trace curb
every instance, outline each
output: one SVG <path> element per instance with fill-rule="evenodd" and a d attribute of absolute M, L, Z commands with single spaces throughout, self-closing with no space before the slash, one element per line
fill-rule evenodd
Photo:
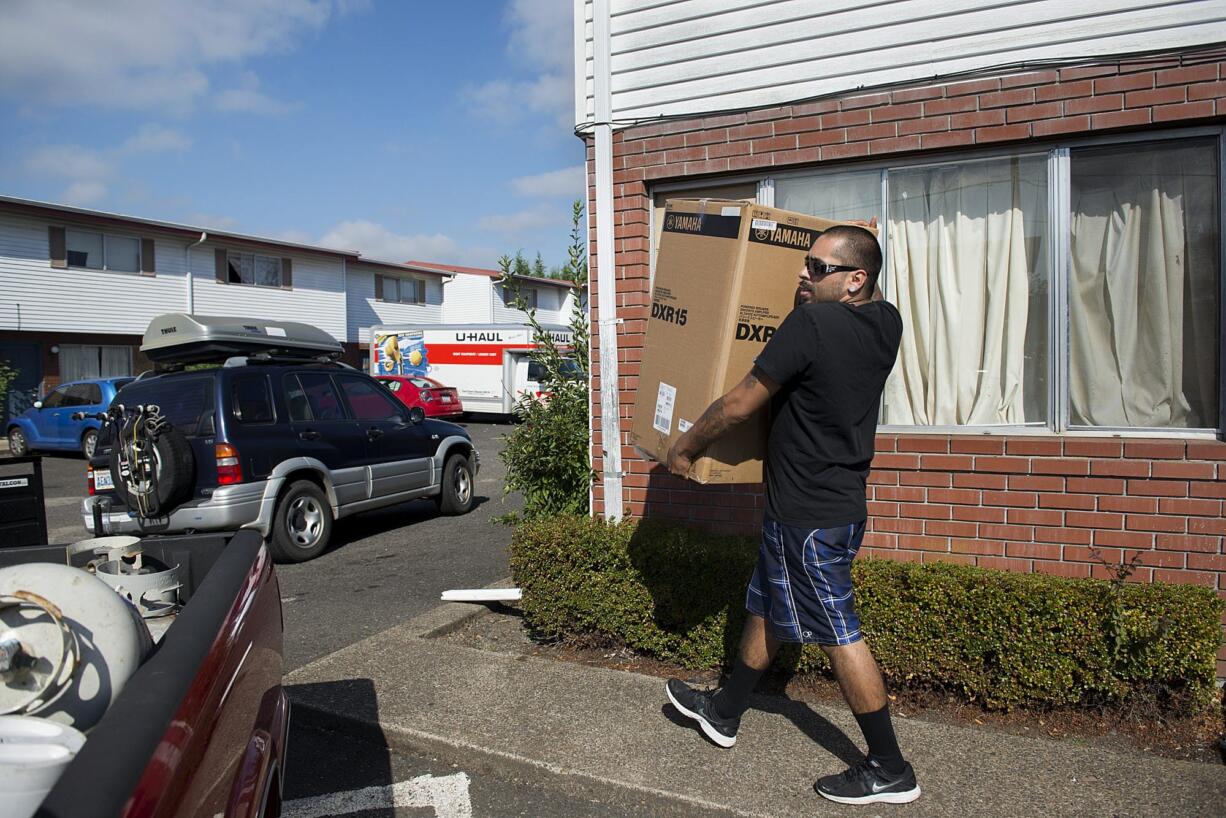
<path fill-rule="evenodd" d="M 440 605 L 408 621 L 405 625 L 415 637 L 425 639 L 437 638 L 451 633 L 473 619 L 485 614 L 488 610 L 487 606 L 481 603 L 449 602 Z M 481 587 L 488 589 L 516 587 L 510 576 Z"/>
<path fill-rule="evenodd" d="M 589 799 L 608 802 L 611 789 L 640 803 L 651 801 L 659 805 L 653 812 L 659 815 L 718 814 L 743 818 L 773 818 L 772 814 L 743 811 L 730 806 L 636 785 L 610 778 L 605 778 L 477 745 L 423 732 L 391 726 L 385 727 L 377 722 L 348 717 L 295 700 L 291 692 L 290 697 L 295 720 L 309 727 L 368 742 L 398 753 L 429 756 L 472 772 L 513 777 L 525 782 L 548 780 L 552 786 Z"/>
<path fill-rule="evenodd" d="M 343 735 L 400 753 L 429 756 L 479 772 L 516 776 L 524 780 L 549 779 L 551 784 L 595 800 L 607 800 L 611 788 L 638 801 L 658 802 L 657 814 L 720 814 L 742 818 L 771 818 L 769 814 L 746 812 L 721 804 L 597 776 L 439 735 L 383 723 L 379 719 L 345 714 L 329 707 L 299 698 L 290 682 L 285 689 L 291 703 L 293 721 L 307 727 Z M 473 620 L 488 613 L 487 605 L 477 603 L 444 603 L 406 622 L 404 626 L 415 639 L 432 639 L 451 633 Z M 487 588 L 515 587 L 509 577 L 482 587 Z"/>

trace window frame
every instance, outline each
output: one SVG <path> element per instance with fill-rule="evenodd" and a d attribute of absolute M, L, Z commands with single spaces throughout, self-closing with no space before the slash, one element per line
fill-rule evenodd
<path fill-rule="evenodd" d="M 424 279 L 414 277 L 390 276 L 383 276 L 383 302 L 416 305 L 423 305 L 428 303 L 428 282 Z M 413 299 L 405 299 L 403 296 L 405 282 L 413 284 Z M 396 282 L 397 298 L 388 298 L 387 286 L 388 282 Z"/>
<path fill-rule="evenodd" d="M 100 271 L 139 275 L 142 273 L 143 261 L 143 242 L 140 236 L 121 233 L 110 233 L 102 231 L 69 226 L 64 226 L 64 257 L 66 269 Z M 71 263 L 70 254 L 73 252 L 69 246 L 69 238 L 72 233 L 97 236 L 102 238 L 102 257 L 101 266 L 96 267 Z M 111 238 L 128 240 L 136 242 L 136 265 L 134 270 L 119 269 L 109 266 L 109 252 L 108 245 Z"/>
<path fill-rule="evenodd" d="M 388 389 L 384 388 L 376 381 L 372 384 L 373 379 L 358 373 L 340 373 L 333 375 L 333 380 L 340 395 L 345 404 L 349 418 L 361 423 L 377 423 L 401 421 L 405 418 L 404 406 Z M 359 384 L 364 387 L 371 386 L 369 394 L 374 396 L 376 400 L 383 401 L 391 408 L 391 414 L 380 418 L 365 418 L 360 416 L 352 397 L 345 386 L 350 383 Z"/>
<path fill-rule="evenodd" d="M 226 250 L 226 265 L 227 279 L 225 283 L 229 286 L 247 286 L 269 290 L 286 289 L 285 283 L 285 271 L 282 261 L 282 257 L 276 257 L 252 251 L 232 250 Z M 257 257 L 276 262 L 278 284 L 260 284 L 256 272 L 256 261 Z M 233 268 L 230 266 L 232 262 L 245 256 L 252 256 L 252 281 L 248 283 L 241 280 L 241 271 L 239 271 L 239 280 L 232 280 Z"/>
<path fill-rule="evenodd" d="M 533 286 L 520 286 L 518 296 L 503 284 L 499 284 L 503 306 L 507 309 L 521 309 L 516 302 L 521 298 L 526 302 L 526 309 L 539 309 L 540 297 L 540 288 Z"/>
<path fill-rule="evenodd" d="M 977 435 L 1177 438 L 1182 439 L 1219 439 L 1226 431 L 1226 205 L 1219 207 L 1218 422 L 1217 428 L 1131 427 L 1096 427 L 1072 426 L 1069 422 L 1069 360 L 1068 291 L 1071 268 L 1071 153 L 1077 149 L 1217 138 L 1219 199 L 1226 195 L 1226 126 L 1208 125 L 1183 128 L 1155 129 L 1132 133 L 1088 136 L 1072 139 L 1038 140 L 1027 144 L 968 150 L 952 150 L 892 159 L 875 159 L 788 170 L 774 173 L 740 174 L 712 179 L 678 181 L 651 186 L 649 196 L 670 192 L 683 193 L 688 189 L 757 181 L 759 205 L 775 207 L 775 180 L 786 178 L 813 177 L 858 171 L 879 172 L 881 184 L 878 240 L 884 250 L 880 284 L 883 294 L 888 294 L 891 280 L 889 265 L 889 171 L 1043 154 L 1047 156 L 1048 209 L 1047 262 L 1049 270 L 1048 321 L 1048 420 L 1022 425 L 919 425 L 879 424 L 878 432 L 892 434 Z M 650 237 L 650 281 L 654 282 L 658 238 L 653 231 Z"/>
<path fill-rule="evenodd" d="M 259 373 L 241 373 L 230 380 L 230 415 L 239 424 L 247 427 L 276 425 L 278 418 L 276 404 L 267 374 Z M 258 383 L 263 386 L 264 396 L 268 409 L 268 420 L 248 420 L 242 416 L 239 398 L 239 386 L 247 383 Z"/>

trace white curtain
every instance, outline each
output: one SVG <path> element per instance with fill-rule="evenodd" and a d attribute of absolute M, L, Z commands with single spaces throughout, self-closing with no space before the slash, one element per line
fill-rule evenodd
<path fill-rule="evenodd" d="M 776 179 L 775 184 L 775 204 L 779 208 L 833 220 L 868 220 L 881 214 L 881 173 L 875 170 L 829 174 L 818 177 L 795 177 Z"/>
<path fill-rule="evenodd" d="M 1017 424 L 1044 419 L 1026 416 L 1027 390 L 1043 384 L 1027 385 L 1027 330 L 1031 320 L 1031 295 L 1045 296 L 1041 289 L 1032 294 L 1031 273 L 1044 285 L 1041 241 L 1046 203 L 1046 175 L 1042 158 L 1014 158 L 890 172 L 888 243 L 890 278 L 885 292 L 903 315 L 904 331 L 898 360 L 885 391 L 885 422 L 892 424 L 938 425 Z"/>
<path fill-rule="evenodd" d="M 1215 226 L 1218 218 L 1215 149 L 1207 144 L 1176 147 L 1171 145 L 1074 154 L 1072 165 L 1071 279 L 1069 296 L 1070 344 L 1070 418 L 1071 424 L 1118 427 L 1210 427 L 1216 425 L 1217 254 Z"/>
<path fill-rule="evenodd" d="M 124 346 L 71 345 L 61 345 L 59 357 L 60 380 L 64 382 L 105 377 L 114 377 L 130 375 L 132 370 L 132 362 L 131 348 Z"/>
<path fill-rule="evenodd" d="M 132 374 L 132 357 L 130 348 L 123 346 L 102 346 L 101 351 L 101 364 L 100 377 L 112 377 L 127 376 Z"/>

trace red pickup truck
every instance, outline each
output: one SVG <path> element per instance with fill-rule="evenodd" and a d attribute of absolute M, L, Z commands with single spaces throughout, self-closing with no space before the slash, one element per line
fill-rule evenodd
<path fill-rule="evenodd" d="M 283 624 L 279 588 L 269 553 L 257 531 L 145 538 L 140 544 L 146 554 L 180 568 L 182 609 L 152 651 L 125 684 L 42 803 L 36 814 L 40 818 L 210 818 L 221 815 L 236 818 L 279 816 L 290 707 L 283 689 Z M 35 562 L 66 563 L 65 546 L 36 545 L 0 548 L 0 567 Z"/>

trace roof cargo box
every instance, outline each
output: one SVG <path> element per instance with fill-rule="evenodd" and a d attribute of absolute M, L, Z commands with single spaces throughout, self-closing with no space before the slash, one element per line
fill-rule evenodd
<path fill-rule="evenodd" d="M 141 350 L 150 360 L 159 363 L 185 364 L 220 361 L 232 356 L 259 354 L 303 357 L 338 356 L 343 352 L 342 345 L 324 330 L 300 322 L 263 320 L 250 318 L 189 315 L 182 313 L 170 313 L 154 317 L 144 335 Z"/>

